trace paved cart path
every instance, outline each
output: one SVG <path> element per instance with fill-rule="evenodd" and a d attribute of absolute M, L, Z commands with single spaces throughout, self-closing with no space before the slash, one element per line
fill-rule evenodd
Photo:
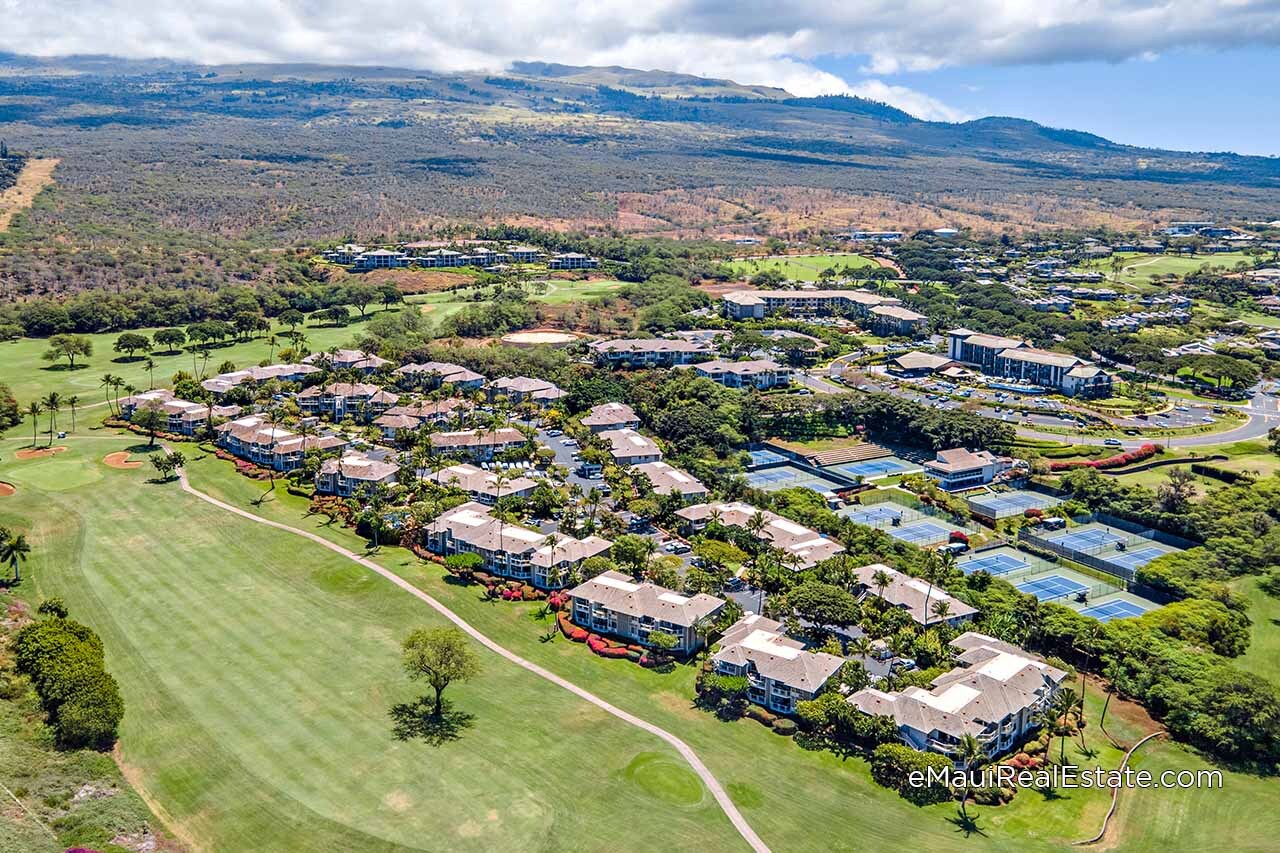
<path fill-rule="evenodd" d="M 347 558 L 376 573 L 422 601 L 448 619 L 480 644 L 509 661 L 596 706 L 622 721 L 660 738 L 676 749 L 701 779 L 738 832 L 751 848 L 759 853 L 768 853 L 769 849 L 738 810 L 722 786 L 689 745 L 673 734 L 630 713 L 623 710 L 569 681 L 503 647 L 473 627 L 439 601 L 390 570 L 316 534 L 259 516 L 206 494 L 191 486 L 185 471 L 179 470 L 181 489 L 197 498 L 253 522 L 269 526 L 307 539 Z"/>

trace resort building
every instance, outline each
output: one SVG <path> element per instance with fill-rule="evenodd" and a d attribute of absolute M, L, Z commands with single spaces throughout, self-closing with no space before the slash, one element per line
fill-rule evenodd
<path fill-rule="evenodd" d="M 924 333 L 927 323 L 927 316 L 898 305 L 877 305 L 870 308 L 868 313 L 872 330 L 879 336 L 894 336 L 915 337 Z"/>
<path fill-rule="evenodd" d="M 892 358 L 888 365 L 889 372 L 907 377 L 920 377 L 925 376 L 959 366 L 957 362 L 947 356 L 928 352 L 913 351 Z"/>
<path fill-rule="evenodd" d="M 168 389 L 159 389 L 130 396 L 120 401 L 121 417 L 132 421 L 139 410 L 154 409 L 159 411 L 165 416 L 165 424 L 162 428 L 165 432 L 187 436 L 197 435 L 207 428 L 210 416 L 216 419 L 224 419 L 238 416 L 242 410 L 240 406 L 216 406 L 176 399 Z"/>
<path fill-rule="evenodd" d="M 354 258 L 353 266 L 357 269 L 364 270 L 388 268 L 401 268 L 409 266 L 411 259 L 406 253 L 384 249 L 376 249 L 361 253 Z"/>
<path fill-rule="evenodd" d="M 375 355 L 356 350 L 339 349 L 333 352 L 320 352 L 311 354 L 302 360 L 304 364 L 319 366 L 327 365 L 334 370 L 353 370 L 369 374 L 393 364 L 388 360 Z"/>
<path fill-rule="evenodd" d="M 529 402 L 543 406 L 549 405 L 564 396 L 565 392 L 549 381 L 527 377 L 503 377 L 490 382 L 487 388 L 488 398 L 493 399 L 499 396 L 505 396 L 514 404 Z"/>
<path fill-rule="evenodd" d="M 486 504 L 492 505 L 500 498 L 510 497 L 527 498 L 532 494 L 537 485 L 536 481 L 524 476 L 500 477 L 499 473 L 485 470 L 462 462 L 436 471 L 423 473 L 422 479 L 443 486 L 455 487 L 464 491 L 472 498 Z"/>
<path fill-rule="evenodd" d="M 827 653 L 806 651 L 803 643 L 785 636 L 786 629 L 782 623 L 754 614 L 747 614 L 725 632 L 711 661 L 718 674 L 745 677 L 749 683 L 747 697 L 752 702 L 782 714 L 794 714 L 798 702 L 814 699 L 839 671 L 845 662 L 843 658 Z"/>
<path fill-rule="evenodd" d="M 512 262 L 524 264 L 535 263 L 539 261 L 543 256 L 543 252 L 535 247 L 525 246 L 513 246 L 508 248 L 507 252 Z"/>
<path fill-rule="evenodd" d="M 725 600 L 705 594 L 687 596 L 647 582 L 639 583 L 616 571 L 608 571 L 569 590 L 572 619 L 576 625 L 594 632 L 632 640 L 642 645 L 650 645 L 649 636 L 655 632 L 671 634 L 678 639 L 674 651 L 683 654 L 691 653 L 703 645 L 703 637 L 696 628 L 702 620 L 712 619 L 725 605 Z"/>
<path fill-rule="evenodd" d="M 608 444 L 610 453 L 619 465 L 629 466 L 662 460 L 662 453 L 659 447 L 650 439 L 632 429 L 617 429 L 598 432 L 599 438 Z"/>
<path fill-rule="evenodd" d="M 316 491 L 321 494 L 335 495 L 341 497 L 350 497 L 375 484 L 389 484 L 395 481 L 401 466 L 391 462 L 371 458 L 362 453 L 350 452 L 337 457 L 324 460 L 316 476 Z"/>
<path fill-rule="evenodd" d="M 322 372 L 319 368 L 308 364 L 277 364 L 263 367 L 253 367 L 221 374 L 202 381 L 201 386 L 215 395 L 221 395 L 234 388 L 247 383 L 254 384 L 272 380 L 291 383 L 303 382 L 308 376 Z"/>
<path fill-rule="evenodd" d="M 417 387 L 429 390 L 447 385 L 460 390 L 474 390 L 483 387 L 486 380 L 484 376 L 463 366 L 443 362 L 408 363 L 392 371 L 398 383 L 405 387 Z"/>
<path fill-rule="evenodd" d="M 458 431 L 434 433 L 429 436 L 433 451 L 440 453 L 456 453 L 464 455 L 475 461 L 490 461 L 497 455 L 525 446 L 529 440 L 525 435 L 515 428 L 506 427 L 492 430 L 481 430 L 477 429 Z"/>
<path fill-rule="evenodd" d="M 976 632 L 966 632 L 950 643 L 959 653 L 959 666 L 936 679 L 929 689 L 914 686 L 893 694 L 869 687 L 850 696 L 847 701 L 864 714 L 893 717 L 903 742 L 916 750 L 937 752 L 955 760 L 960 738 L 971 734 L 981 743 L 988 758 L 993 758 L 1016 748 L 1039 726 L 1039 716 L 1051 703 L 1068 675 L 1019 647 Z"/>
<path fill-rule="evenodd" d="M 607 555 L 612 545 L 610 541 L 593 535 L 580 540 L 570 537 L 554 537 L 524 527 L 500 521 L 492 516 L 492 508 L 480 502 L 468 502 L 442 513 L 426 530 L 426 547 L 431 552 L 445 557 L 460 553 L 476 553 L 482 558 L 484 571 L 507 578 L 528 582 L 540 589 L 562 588 L 579 565 L 589 557 Z"/>
<path fill-rule="evenodd" d="M 1000 474 L 1012 467 L 1014 461 L 1009 457 L 1002 457 L 985 450 L 974 452 L 961 448 L 937 451 L 935 459 L 924 464 L 925 474 L 937 480 L 940 488 L 949 491 L 961 490 L 989 484 Z"/>
<path fill-rule="evenodd" d="M 695 477 L 662 461 L 655 461 L 636 465 L 631 469 L 631 473 L 642 475 L 647 478 L 655 494 L 662 496 L 678 494 L 687 502 L 702 501 L 708 496 L 708 489 Z"/>
<path fill-rule="evenodd" d="M 618 339 L 593 342 L 590 346 L 598 365 L 616 368 L 623 367 L 633 368 L 666 367 L 689 364 L 713 356 L 716 350 L 705 342 L 681 339 L 652 338 L 648 339 Z"/>
<path fill-rule="evenodd" d="M 761 319 L 773 314 L 784 312 L 795 316 L 840 315 L 852 314 L 864 317 L 873 306 L 900 304 L 900 300 L 880 296 L 865 290 L 847 290 L 798 289 L 794 290 L 741 290 L 728 292 L 722 296 L 723 309 L 727 316 L 736 320 Z"/>
<path fill-rule="evenodd" d="M 631 407 L 624 403 L 611 402 L 593 406 L 580 422 L 594 433 L 617 429 L 638 429 L 640 422 L 639 418 Z"/>
<path fill-rule="evenodd" d="M 1091 362 L 1072 355 L 1033 348 L 1021 339 L 981 334 L 965 329 L 949 331 L 948 357 L 962 364 L 976 368 L 985 374 L 1013 380 L 1019 383 L 1045 387 L 1069 396 L 1104 397 L 1111 395 L 1111 377 Z"/>
<path fill-rule="evenodd" d="M 262 415 L 250 415 L 225 422 L 215 427 L 217 445 L 233 455 L 261 466 L 284 472 L 290 471 L 301 466 L 305 452 L 313 450 L 327 451 L 340 449 L 346 446 L 346 441 L 338 435 L 299 435 L 280 427 L 273 427 Z"/>
<path fill-rule="evenodd" d="M 712 520 L 725 527 L 736 527 L 751 533 L 752 520 L 758 513 L 764 524 L 755 536 L 783 553 L 784 564 L 797 569 L 806 569 L 845 550 L 842 544 L 768 510 L 763 510 L 743 502 L 726 503 L 701 503 L 677 510 L 675 514 L 682 519 L 684 528 L 689 532 L 703 531 Z"/>
<path fill-rule="evenodd" d="M 955 626 L 969 620 L 977 613 L 976 609 L 964 602 L 951 596 L 942 588 L 915 577 L 902 573 L 883 564 L 872 564 L 856 569 L 860 600 L 870 596 L 878 597 L 890 605 L 905 610 L 917 624 L 925 627 L 943 622 Z M 882 589 L 876 585 L 875 576 L 881 571 L 888 577 L 890 583 Z M 933 610 L 938 602 L 947 602 L 947 614 L 941 617 Z"/>
<path fill-rule="evenodd" d="M 553 255 L 546 264 L 549 270 L 564 270 L 595 269 L 599 267 L 601 263 L 598 259 L 574 252 Z"/>
<path fill-rule="evenodd" d="M 395 405 L 400 397 L 396 394 L 385 391 L 376 385 L 365 383 L 333 383 L 322 387 L 314 386 L 295 395 L 295 400 L 300 408 L 309 414 L 326 416 L 336 421 L 349 417 L 362 422 L 369 422 Z"/>
<path fill-rule="evenodd" d="M 715 360 L 693 365 L 692 369 L 700 376 L 711 380 L 730 388 L 747 388 L 754 387 L 761 390 L 788 385 L 792 382 L 793 372 L 791 368 L 768 359 L 737 361 Z"/>

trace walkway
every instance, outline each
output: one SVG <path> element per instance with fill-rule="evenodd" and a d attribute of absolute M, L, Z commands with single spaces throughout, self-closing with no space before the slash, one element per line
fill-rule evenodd
<path fill-rule="evenodd" d="M 622 721 L 660 738 L 676 749 L 698 775 L 741 836 L 756 853 L 768 853 L 769 849 L 753 830 L 717 780 L 689 746 L 673 734 L 617 707 L 567 680 L 497 644 L 434 598 L 393 572 L 311 532 L 266 519 L 204 493 L 191 486 L 185 471 L 179 470 L 181 489 L 199 499 L 256 523 L 263 524 L 305 538 L 345 557 L 376 573 L 422 601 L 448 619 L 483 646 L 511 662 L 598 707 Z"/>

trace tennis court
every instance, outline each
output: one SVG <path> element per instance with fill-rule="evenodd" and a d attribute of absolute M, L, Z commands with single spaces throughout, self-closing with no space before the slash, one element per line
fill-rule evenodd
<path fill-rule="evenodd" d="M 806 471 L 790 465 L 785 465 L 746 472 L 746 479 L 750 486 L 766 491 L 772 491 L 786 488 L 805 487 L 821 492 L 833 491 L 842 487 L 836 483 L 814 475 Z"/>
<path fill-rule="evenodd" d="M 1147 612 L 1147 608 L 1125 599 L 1116 599 L 1092 606 L 1079 611 L 1082 615 L 1089 616 L 1105 623 L 1113 619 L 1134 617 L 1139 616 Z"/>
<path fill-rule="evenodd" d="M 904 514 L 902 509 L 888 504 L 880 504 L 871 507 L 858 506 L 850 507 L 842 510 L 840 514 L 857 524 L 879 528 L 891 525 L 896 520 L 901 521 Z"/>
<path fill-rule="evenodd" d="M 1030 563 L 1025 559 L 1005 553 L 999 553 L 973 557 L 958 564 L 958 568 L 966 575 L 979 571 L 983 571 L 995 576 L 1008 574 L 1030 568 Z"/>
<path fill-rule="evenodd" d="M 1094 553 L 1108 546 L 1112 546 L 1116 543 L 1126 541 L 1124 537 L 1104 528 L 1098 527 L 1089 527 L 1070 531 L 1055 537 L 1049 537 L 1047 541 L 1069 550 L 1087 553 Z"/>
<path fill-rule="evenodd" d="M 932 520 L 923 519 L 900 527 L 886 529 L 886 532 L 893 538 L 919 546 L 926 546 L 946 542 L 951 531 L 958 528 L 944 526 Z"/>
<path fill-rule="evenodd" d="M 1131 570 L 1135 570 L 1142 567 L 1158 558 L 1174 551 L 1172 548 L 1155 544 L 1145 546 L 1124 551 L 1118 551 L 1113 554 L 1099 555 L 1104 561 Z"/>
<path fill-rule="evenodd" d="M 1016 585 L 1017 590 L 1025 594 L 1031 594 L 1041 601 L 1048 601 L 1088 592 L 1089 586 L 1056 574 L 1025 581 Z"/>
<path fill-rule="evenodd" d="M 777 452 L 765 449 L 749 450 L 751 460 L 750 467 L 754 468 L 780 464 L 787 462 L 788 458 Z"/>
<path fill-rule="evenodd" d="M 967 498 L 967 502 L 972 512 L 985 518 L 1000 519 L 1022 514 L 1029 509 L 1048 509 L 1061 503 L 1061 499 L 1031 491 L 1012 491 L 999 493 L 986 493 Z"/>
<path fill-rule="evenodd" d="M 883 477 L 919 469 L 921 466 L 910 463 L 896 457 L 889 457 L 865 460 L 841 465 L 828 466 L 829 469 L 851 477 L 861 477 L 865 479 L 871 479 Z"/>

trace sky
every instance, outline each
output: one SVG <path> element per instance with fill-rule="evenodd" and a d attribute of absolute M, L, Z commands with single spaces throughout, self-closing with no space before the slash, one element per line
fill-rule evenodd
<path fill-rule="evenodd" d="M 49 14 L 48 0 L 0 0 L 0 50 L 47 56 L 92 53 L 137 58 L 168 58 L 208 63 L 285 61 L 402 66 L 440 71 L 498 71 L 519 60 L 661 69 L 782 87 L 798 95 L 848 93 L 881 100 L 928 120 L 961 121 L 986 115 L 1013 115 L 1055 126 L 1090 131 L 1121 142 L 1166 148 L 1280 155 L 1280 0 L 359 0 L 206 0 L 182 5 L 168 0 L 59 0 L 57 15 Z"/>

